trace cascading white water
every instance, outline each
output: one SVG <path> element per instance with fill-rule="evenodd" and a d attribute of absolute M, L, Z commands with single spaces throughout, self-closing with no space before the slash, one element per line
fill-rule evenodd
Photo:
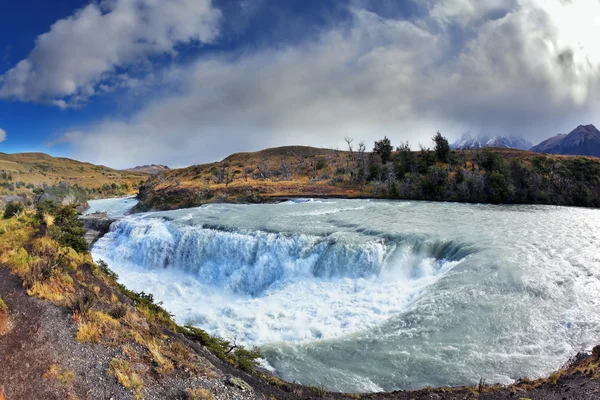
<path fill-rule="evenodd" d="M 427 243 L 420 239 L 398 239 L 397 243 L 382 239 L 368 240 L 358 237 L 337 237 L 333 235 L 322 237 L 303 234 L 287 234 L 260 232 L 239 232 L 175 224 L 161 219 L 132 217 L 114 224 L 104 240 L 96 246 L 95 252 L 102 255 L 119 264 L 132 264 L 148 269 L 165 268 L 188 272 L 203 283 L 229 290 L 234 293 L 255 296 L 261 295 L 275 284 L 301 279 L 367 279 L 380 276 L 385 271 L 388 275 L 402 273 L 405 280 L 436 275 L 446 261 L 458 261 L 457 256 L 464 258 L 469 250 L 458 248 L 452 243 Z"/>
<path fill-rule="evenodd" d="M 194 209 L 129 216 L 117 222 L 93 250 L 94 257 L 106 260 L 128 288 L 152 293 L 182 323 L 192 323 L 214 334 L 249 345 L 260 345 L 268 365 L 281 377 L 337 390 L 359 392 L 476 383 L 480 378 L 506 383 L 520 376 L 540 376 L 560 366 L 571 355 L 600 341 L 600 319 L 595 311 L 600 302 L 600 261 L 596 251 L 600 238 L 600 212 L 593 210 L 546 207 L 504 207 L 446 204 L 340 200 L 334 201 L 297 201 L 276 205 L 213 205 Z"/>

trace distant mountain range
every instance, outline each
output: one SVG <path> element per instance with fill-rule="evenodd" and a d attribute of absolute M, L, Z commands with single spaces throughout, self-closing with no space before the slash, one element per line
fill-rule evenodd
<path fill-rule="evenodd" d="M 136 166 L 136 167 L 125 170 L 126 171 L 130 172 L 143 173 L 151 175 L 154 175 L 166 170 L 169 170 L 169 166 L 152 164 L 150 165 Z"/>
<path fill-rule="evenodd" d="M 520 137 L 512 136 L 495 136 L 491 137 L 486 135 L 481 135 L 473 136 L 468 133 L 462 135 L 461 139 L 460 139 L 451 145 L 452 149 L 460 150 L 473 149 L 488 147 L 508 148 L 526 150 L 530 149 L 532 147 L 532 143 Z"/>
<path fill-rule="evenodd" d="M 553 154 L 570 155 L 579 155 L 600 157 L 600 132 L 595 126 L 591 125 L 581 125 L 568 134 L 559 134 L 546 140 L 531 148 L 531 151 Z"/>

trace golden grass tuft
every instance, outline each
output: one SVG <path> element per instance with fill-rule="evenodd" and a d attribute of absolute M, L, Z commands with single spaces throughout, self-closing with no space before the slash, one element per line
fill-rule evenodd
<path fill-rule="evenodd" d="M 174 365 L 167 357 L 162 354 L 163 347 L 159 340 L 153 338 L 145 342 L 145 345 L 149 352 L 153 360 L 157 366 L 155 369 L 157 373 L 162 374 L 168 374 L 174 370 Z"/>
<path fill-rule="evenodd" d="M 97 344 L 101 342 L 101 332 L 97 324 L 90 322 L 85 322 L 80 324 L 78 330 L 76 334 L 76 338 L 78 342 L 83 343 L 95 343 Z"/>
<path fill-rule="evenodd" d="M 187 399 L 190 400 L 214 400 L 215 398 L 214 396 L 209 390 L 200 388 L 188 388 L 187 391 Z"/>
<path fill-rule="evenodd" d="M 134 394 L 134 399 L 139 399 L 143 398 L 142 395 L 143 381 L 136 371 L 134 371 L 130 363 L 124 359 L 113 358 L 110 363 L 107 373 L 111 376 L 115 377 L 120 385 L 129 390 L 133 390 Z"/>
<path fill-rule="evenodd" d="M 0 335 L 2 335 L 6 330 L 7 326 L 8 312 L 8 308 L 4 301 L 0 297 Z"/>
<path fill-rule="evenodd" d="M 104 343 L 102 342 L 116 343 L 120 342 L 122 337 L 125 337 L 125 332 L 122 328 L 120 322 L 109 315 L 103 312 L 96 310 L 90 310 L 85 317 L 78 314 L 74 316 L 75 320 L 79 322 L 79 327 L 76 336 L 77 340 L 82 343 Z"/>
<path fill-rule="evenodd" d="M 64 385 L 68 385 L 72 382 L 75 377 L 74 373 L 72 371 L 66 370 L 56 364 L 52 364 L 47 371 L 43 374 L 43 378 L 48 379 L 53 379 L 58 381 Z"/>
<path fill-rule="evenodd" d="M 52 281 L 42 282 L 44 283 L 38 281 L 34 282 L 31 288 L 27 290 L 28 295 L 34 297 L 38 297 L 43 300 L 47 300 L 52 302 L 56 304 L 61 304 L 67 299 L 67 295 L 64 290 L 62 286 L 55 281 L 53 279 Z"/>

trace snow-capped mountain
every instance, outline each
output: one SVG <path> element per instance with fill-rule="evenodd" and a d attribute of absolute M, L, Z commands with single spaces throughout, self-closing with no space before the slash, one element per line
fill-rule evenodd
<path fill-rule="evenodd" d="M 461 139 L 452 144 L 451 148 L 459 150 L 470 149 L 474 149 L 488 147 L 494 147 L 509 148 L 527 150 L 532 147 L 532 143 L 520 137 L 512 136 L 494 136 L 492 137 L 485 135 L 472 136 L 471 134 L 467 133 L 462 135 Z"/>
<path fill-rule="evenodd" d="M 553 154 L 574 155 L 583 155 L 600 157 L 600 132 L 595 126 L 591 125 L 581 125 L 567 135 L 563 134 L 559 134 L 544 141 L 531 149 L 531 151 Z"/>

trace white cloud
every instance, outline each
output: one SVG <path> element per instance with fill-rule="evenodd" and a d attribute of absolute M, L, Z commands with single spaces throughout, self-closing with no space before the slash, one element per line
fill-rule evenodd
<path fill-rule="evenodd" d="M 109 81 L 116 75 L 116 69 L 142 63 L 152 56 L 175 53 L 177 44 L 193 42 L 211 42 L 217 37 L 220 12 L 212 6 L 211 0 L 106 0 L 99 3 L 94 2 L 83 8 L 70 17 L 57 21 L 48 32 L 39 36 L 30 55 L 0 77 L 0 97 L 29 101 L 46 102 L 62 108 L 81 102 L 103 89 L 98 85 Z"/>
<path fill-rule="evenodd" d="M 520 134 L 536 141 L 590 120 L 600 104 L 600 62 L 595 57 L 597 47 L 584 36 L 595 33 L 600 38 L 600 27 L 594 22 L 600 11 L 598 0 L 565 1 L 525 0 L 499 8 L 500 2 L 442 0 L 429 2 L 429 14 L 413 21 L 386 19 L 361 9 L 354 9 L 352 27 L 331 29 L 313 40 L 285 48 L 267 49 L 238 57 L 217 57 L 203 58 L 188 66 L 173 68 L 168 74 L 171 85 L 179 85 L 175 93 L 158 98 L 127 120 L 105 120 L 64 139 L 72 144 L 76 157 L 119 167 L 158 162 L 176 166 L 219 159 L 233 152 L 287 144 L 342 145 L 345 135 L 370 142 L 387 134 L 395 142 L 410 140 L 412 145 L 429 142 L 431 136 L 438 129 L 450 136 L 457 136 L 467 130 L 489 133 Z M 466 5 L 464 9 L 441 7 L 450 3 Z M 573 31 L 573 24 L 585 25 Z M 584 14 L 579 7 L 587 7 Z"/>
<path fill-rule="evenodd" d="M 7 135 L 6 131 L 0 128 L 0 143 L 4 142 L 6 140 L 7 136 Z"/>

